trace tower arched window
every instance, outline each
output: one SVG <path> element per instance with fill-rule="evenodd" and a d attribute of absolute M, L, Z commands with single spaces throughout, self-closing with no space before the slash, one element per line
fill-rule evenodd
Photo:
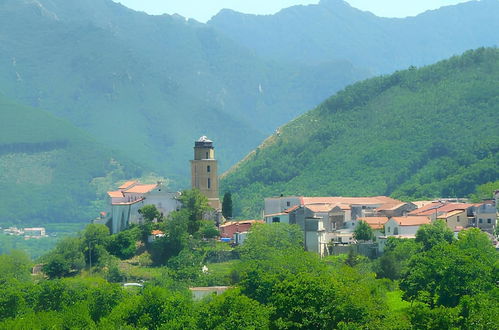
<path fill-rule="evenodd" d="M 207 172 L 210 173 L 211 171 L 211 166 L 209 165 L 207 165 Z"/>
<path fill-rule="evenodd" d="M 211 189 L 211 179 L 210 178 L 206 179 L 208 180 L 207 183 L 208 190 L 209 189 Z"/>

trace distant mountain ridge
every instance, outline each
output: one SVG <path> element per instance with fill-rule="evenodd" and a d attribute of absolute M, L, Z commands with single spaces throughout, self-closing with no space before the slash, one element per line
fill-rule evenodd
<path fill-rule="evenodd" d="M 58 119 L 46 112 L 17 104 L 0 94 L 0 121 L 2 125 L 0 132 L 0 190 L 2 194 L 0 201 L 0 224 L 38 224 L 57 222 L 82 222 L 95 218 L 99 212 L 107 209 L 105 202 L 105 189 L 117 181 L 132 177 L 141 177 L 142 169 L 122 155 L 106 148 L 66 121 Z"/>
<path fill-rule="evenodd" d="M 258 144 L 265 135 L 319 102 L 326 96 L 350 82 L 367 77 L 369 72 L 354 67 L 345 60 L 316 66 L 283 64 L 261 59 L 251 51 L 233 42 L 206 25 L 169 15 L 151 16 L 128 9 L 110 0 L 54 0 L 20 1 L 7 0 L 0 4 L 0 91 L 19 102 L 46 109 L 87 131 L 98 140 L 152 166 L 159 173 L 179 180 L 182 187 L 186 182 L 193 140 L 205 134 L 216 141 L 222 168 L 227 168 Z"/>
<path fill-rule="evenodd" d="M 481 184 L 498 181 L 499 174 L 499 48 L 482 48 L 420 69 L 413 68 L 390 75 L 373 78 L 350 86 L 330 98 L 313 110 L 282 127 L 244 160 L 224 175 L 221 190 L 232 192 L 235 214 L 244 217 L 258 216 L 264 197 L 284 195 L 329 196 L 369 196 L 386 195 L 405 200 L 445 197 L 466 197 Z"/>
<path fill-rule="evenodd" d="M 276 14 L 263 16 L 244 14 L 224 9 L 207 23 L 222 32 L 233 40 L 242 44 L 264 57 L 284 61 L 293 61 L 311 64 L 341 59 L 349 59 L 355 66 L 366 68 L 379 73 L 388 73 L 411 66 L 427 65 L 474 48 L 499 45 L 499 0 L 472 1 L 442 8 L 404 19 L 378 17 L 369 12 L 362 11 L 352 7 L 347 2 L 340 0 L 321 0 L 318 5 L 296 6 L 282 10 Z"/>

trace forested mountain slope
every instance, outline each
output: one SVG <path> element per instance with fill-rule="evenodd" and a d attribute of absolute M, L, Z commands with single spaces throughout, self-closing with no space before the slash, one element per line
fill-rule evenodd
<path fill-rule="evenodd" d="M 87 221 L 97 216 L 103 204 L 96 201 L 105 199 L 104 193 L 109 184 L 131 177 L 140 177 L 141 171 L 138 167 L 118 154 L 110 151 L 94 141 L 87 135 L 69 123 L 40 110 L 18 105 L 0 94 L 0 121 L 2 125 L 0 132 L 0 225 L 18 223 L 25 225 L 62 221 Z"/>
<path fill-rule="evenodd" d="M 0 7 L 0 91 L 21 103 L 48 110 L 87 131 L 99 141 L 121 150 L 134 159 L 148 164 L 161 174 L 186 181 L 194 139 L 205 134 L 215 141 L 222 168 L 228 168 L 259 143 L 278 126 L 290 120 L 347 84 L 370 75 L 366 70 L 358 70 L 345 60 L 314 66 L 279 63 L 261 60 L 251 51 L 223 36 L 209 26 L 177 16 L 152 16 L 130 10 L 110 0 L 40 0 L 34 1 L 2 0 Z"/>
<path fill-rule="evenodd" d="M 235 212 L 245 216 L 254 216 L 261 207 L 263 198 L 280 194 L 349 196 L 386 195 L 404 199 L 440 197 L 462 197 L 472 193 L 477 185 L 499 180 L 499 50 L 495 48 L 481 48 L 427 67 L 411 69 L 357 83 L 338 93 L 316 108 L 283 127 L 254 152 L 229 172 L 222 181 L 223 190 L 233 192 Z"/>
<path fill-rule="evenodd" d="M 296 6 L 285 9 L 274 15 L 248 15 L 224 9 L 208 23 L 238 42 L 252 49 L 262 56 L 282 61 L 296 61 L 309 64 L 326 62 L 336 59 L 347 59 L 357 66 L 367 68 L 375 72 L 388 73 L 414 65 L 427 65 L 477 47 L 499 45 L 499 0 L 473 1 L 426 12 L 417 16 L 400 19 L 381 18 L 354 8 L 342 0 L 321 0 L 318 5 Z"/>

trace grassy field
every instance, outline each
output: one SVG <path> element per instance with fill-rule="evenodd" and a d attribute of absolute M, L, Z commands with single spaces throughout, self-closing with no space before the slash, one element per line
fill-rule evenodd
<path fill-rule="evenodd" d="M 386 293 L 387 301 L 388 306 L 391 311 L 397 313 L 401 312 L 405 309 L 410 307 L 411 305 L 412 304 L 402 299 L 402 291 L 399 289 L 394 291 L 388 292 Z"/>

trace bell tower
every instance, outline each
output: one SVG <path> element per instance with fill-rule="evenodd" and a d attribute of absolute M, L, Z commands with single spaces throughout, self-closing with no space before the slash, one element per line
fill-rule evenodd
<path fill-rule="evenodd" d="M 206 136 L 202 136 L 199 140 L 195 141 L 194 152 L 194 160 L 191 160 L 191 166 L 192 188 L 200 190 L 201 193 L 208 198 L 209 205 L 218 211 L 221 207 L 219 198 L 218 181 L 218 166 L 213 145 L 213 141 L 209 140 Z"/>

